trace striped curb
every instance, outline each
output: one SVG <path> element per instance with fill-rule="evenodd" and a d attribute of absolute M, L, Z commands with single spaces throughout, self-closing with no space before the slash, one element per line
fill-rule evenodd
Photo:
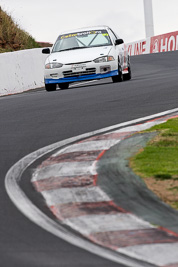
<path fill-rule="evenodd" d="M 171 118 L 178 117 L 178 112 L 173 115 L 169 115 L 146 122 L 135 126 L 131 126 L 108 133 L 91 137 L 64 148 L 60 150 L 41 163 L 33 173 L 32 182 L 36 190 L 42 194 L 48 207 L 59 221 L 75 230 L 94 243 L 113 250 L 130 257 L 161 267 L 178 267 L 178 234 L 169 231 L 165 229 L 156 227 L 116 205 L 112 199 L 97 185 L 97 163 L 104 153 L 119 142 L 135 133 L 166 121 Z"/>

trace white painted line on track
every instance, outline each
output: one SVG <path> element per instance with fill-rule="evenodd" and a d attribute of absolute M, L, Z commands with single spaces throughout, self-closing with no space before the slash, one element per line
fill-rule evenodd
<path fill-rule="evenodd" d="M 27 217 L 42 228 L 51 233 L 65 240 L 74 245 L 86 250 L 90 252 L 118 263 L 124 264 L 131 267 L 146 267 L 151 265 L 144 262 L 136 262 L 132 259 L 126 258 L 121 254 L 117 254 L 114 252 L 98 246 L 73 234 L 57 223 L 51 219 L 45 214 L 42 212 L 32 203 L 21 189 L 19 185 L 19 181 L 21 180 L 23 172 L 33 163 L 38 159 L 48 153 L 56 149 L 62 148 L 65 146 L 82 139 L 90 137 L 94 135 L 103 133 L 119 128 L 127 126 L 144 121 L 167 115 L 178 111 L 178 108 L 166 111 L 156 114 L 125 122 L 98 130 L 67 139 L 45 147 L 38 150 L 28 155 L 20 160 L 14 165 L 10 168 L 5 178 L 5 187 L 8 194 L 10 198 L 16 207 Z"/>
<path fill-rule="evenodd" d="M 83 187 L 85 188 L 80 187 L 74 188 L 62 188 L 53 190 L 43 191 L 41 193 L 44 197 L 48 206 L 51 206 L 59 204 L 74 203 L 87 203 L 95 202 L 109 201 L 111 200 L 99 187 L 95 186 L 93 187 L 88 187 L 90 188 Z"/>
<path fill-rule="evenodd" d="M 51 177 L 70 176 L 77 176 L 85 174 L 85 175 L 90 174 L 94 175 L 96 174 L 96 170 L 94 170 L 93 165 L 93 161 L 88 161 L 90 162 L 66 162 L 54 164 L 54 165 L 41 168 L 37 169 L 33 176 L 32 180 L 33 182 L 37 180 L 46 179 L 50 178 Z"/>
<path fill-rule="evenodd" d="M 152 228 L 151 224 L 131 214 L 123 213 L 113 214 L 99 215 L 86 215 L 74 218 L 66 219 L 64 220 L 64 224 L 65 223 L 81 233 L 84 234 L 88 235 L 94 233 L 100 232 L 115 231 L 130 230 L 134 230 L 147 229 Z"/>
<path fill-rule="evenodd" d="M 160 123 L 159 121 L 157 122 L 147 122 L 140 125 L 133 126 L 127 127 L 126 127 L 123 129 L 117 130 L 119 131 L 114 131 L 114 133 L 130 132 L 141 131 L 151 128 L 151 127 L 156 125 L 159 124 L 164 123 L 164 121 Z"/>
<path fill-rule="evenodd" d="M 148 261 L 152 264 L 156 264 L 156 266 L 164 266 L 169 265 L 176 263 L 176 267 L 177 266 L 178 258 L 178 243 L 170 243 L 166 244 L 145 244 L 122 248 L 118 249 L 118 252 L 120 252 L 132 257 L 143 260 L 147 260 Z M 160 255 L 160 250 L 161 252 L 161 258 Z"/>
<path fill-rule="evenodd" d="M 117 139 L 114 139 L 116 140 L 106 140 L 92 141 L 83 143 L 75 144 L 72 145 L 65 149 L 65 153 L 68 153 L 82 151 L 91 151 L 106 150 L 110 148 L 112 146 L 116 144 L 121 140 Z M 53 155 L 54 158 L 60 154 L 60 151 Z"/>

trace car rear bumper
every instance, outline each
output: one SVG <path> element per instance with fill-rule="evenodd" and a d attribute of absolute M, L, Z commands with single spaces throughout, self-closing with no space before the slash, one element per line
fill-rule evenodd
<path fill-rule="evenodd" d="M 51 79 L 45 79 L 45 84 L 51 84 L 68 83 L 81 81 L 92 80 L 106 78 L 118 75 L 118 70 L 113 70 L 115 71 L 109 71 L 111 72 L 100 74 L 102 73 L 97 74 L 85 75 L 82 76 L 68 77 L 56 79 L 55 78 Z"/>

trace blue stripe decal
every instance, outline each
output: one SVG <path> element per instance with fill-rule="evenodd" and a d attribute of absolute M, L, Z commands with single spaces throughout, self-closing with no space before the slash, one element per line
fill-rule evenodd
<path fill-rule="evenodd" d="M 112 71 L 108 73 L 102 74 L 98 74 L 86 75 L 75 77 L 62 78 L 58 79 L 45 79 L 45 84 L 55 84 L 69 82 L 69 83 L 71 82 L 75 82 L 89 80 L 99 79 L 106 78 L 118 75 L 118 70 L 114 70 L 116 71 Z"/>

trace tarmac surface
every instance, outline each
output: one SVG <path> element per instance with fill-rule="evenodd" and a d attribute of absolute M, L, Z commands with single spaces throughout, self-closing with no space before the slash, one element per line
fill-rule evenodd
<path fill-rule="evenodd" d="M 84 86 L 80 85 L 65 91 L 59 91 L 48 93 L 43 90 L 35 91 L 14 96 L 0 98 L 0 123 L 1 127 L 0 136 L 0 145 L 1 149 L 0 160 L 1 171 L 0 172 L 0 203 L 1 207 L 0 212 L 1 219 L 0 226 L 1 237 L 0 241 L 1 263 L 2 267 L 15 266 L 22 267 L 39 266 L 80 266 L 84 267 L 103 266 L 122 266 L 117 264 L 96 256 L 67 243 L 46 232 L 31 222 L 19 212 L 9 199 L 5 191 L 4 184 L 4 178 L 9 168 L 20 159 L 26 155 L 40 148 L 61 140 L 108 126 L 119 123 L 160 112 L 177 107 L 178 92 L 177 87 L 178 80 L 177 73 L 178 68 L 177 66 L 178 52 L 165 53 L 152 55 L 144 55 L 131 58 L 133 77 L 131 81 L 117 84 L 113 84 L 110 79 L 102 80 Z M 29 185 L 27 190 L 31 191 L 34 189 Z"/>

